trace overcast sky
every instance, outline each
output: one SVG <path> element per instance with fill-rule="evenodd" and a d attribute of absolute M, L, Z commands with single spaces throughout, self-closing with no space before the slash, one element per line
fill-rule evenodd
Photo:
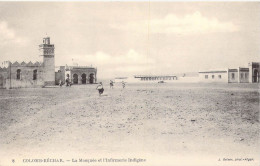
<path fill-rule="evenodd" d="M 193 72 L 217 68 L 231 68 L 241 66 L 246 67 L 248 62 L 259 61 L 260 55 L 260 2 L 185 2 L 181 3 L 171 2 L 147 2 L 27 2 L 0 2 L 0 61 L 8 60 L 21 62 L 40 61 L 38 47 L 46 33 L 51 37 L 51 42 L 55 44 L 55 56 L 56 66 L 68 64 L 72 65 L 72 60 L 80 65 L 92 65 L 98 68 L 98 77 L 109 78 L 116 76 L 127 76 L 137 74 L 168 74 L 186 72 Z"/>

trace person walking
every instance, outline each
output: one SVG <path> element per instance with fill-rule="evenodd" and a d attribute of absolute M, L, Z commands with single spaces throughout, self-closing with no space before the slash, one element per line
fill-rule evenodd
<path fill-rule="evenodd" d="M 122 81 L 122 87 L 125 88 L 125 83 L 126 82 Z"/>
<path fill-rule="evenodd" d="M 113 90 L 114 83 L 111 79 L 110 81 L 110 90 L 112 88 Z"/>
<path fill-rule="evenodd" d="M 99 94 L 100 97 L 102 93 L 103 95 L 104 89 L 102 83 L 103 82 L 100 82 L 97 87 L 96 89 L 98 90 Z"/>
<path fill-rule="evenodd" d="M 63 83 L 62 84 L 62 80 L 59 81 L 59 86 L 62 87 Z"/>
<path fill-rule="evenodd" d="M 68 87 L 69 86 L 70 88 L 71 85 L 71 83 L 68 77 L 65 81 L 66 81 L 66 86 Z"/>

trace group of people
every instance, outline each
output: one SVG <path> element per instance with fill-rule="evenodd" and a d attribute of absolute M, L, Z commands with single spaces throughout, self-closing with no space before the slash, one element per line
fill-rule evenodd
<path fill-rule="evenodd" d="M 103 94 L 104 90 L 102 82 L 100 82 L 97 87 L 96 89 L 97 89 L 99 93 L 99 97 L 100 96 Z M 111 79 L 110 82 L 110 89 L 113 89 L 114 83 Z M 124 81 L 122 81 L 122 87 L 125 88 L 125 84 L 126 85 Z"/>
<path fill-rule="evenodd" d="M 65 81 L 66 82 L 66 86 L 69 86 L 69 88 L 72 84 L 69 79 L 68 77 Z M 59 82 L 59 86 L 62 87 L 64 83 L 63 82 L 61 79 Z"/>
<path fill-rule="evenodd" d="M 114 83 L 111 79 L 110 81 L 110 90 L 112 88 L 113 90 Z M 126 85 L 124 81 L 122 81 L 122 87 L 125 88 L 125 84 Z"/>
<path fill-rule="evenodd" d="M 104 90 L 102 82 L 100 82 L 97 87 L 96 89 L 97 89 L 99 93 L 99 97 L 100 96 L 103 94 Z M 69 79 L 68 77 L 65 81 L 66 81 L 66 86 L 71 86 L 72 84 Z M 112 88 L 113 90 L 114 83 L 111 79 L 110 81 L 110 90 Z M 63 84 L 62 80 L 59 81 L 59 86 L 62 87 L 62 86 L 64 83 Z M 124 89 L 126 85 L 124 81 L 122 81 L 122 86 Z"/>

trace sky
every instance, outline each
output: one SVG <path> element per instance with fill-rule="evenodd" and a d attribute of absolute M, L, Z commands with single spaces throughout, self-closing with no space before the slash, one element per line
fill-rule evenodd
<path fill-rule="evenodd" d="M 0 2 L 0 61 L 27 62 L 42 61 L 38 47 L 46 33 L 51 39 L 51 43 L 55 44 L 55 66 L 78 64 L 82 66 L 90 66 L 97 67 L 99 78 L 111 78 L 115 77 L 147 74 L 158 75 L 203 71 L 213 69 L 220 69 L 246 67 L 248 63 L 253 61 L 260 62 L 260 2 L 150 2 L 145 2 Z"/>

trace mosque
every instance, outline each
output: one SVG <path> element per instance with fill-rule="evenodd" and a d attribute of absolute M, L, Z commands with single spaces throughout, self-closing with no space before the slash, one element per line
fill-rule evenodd
<path fill-rule="evenodd" d="M 74 84 L 92 84 L 97 82 L 97 68 L 85 66 L 59 66 L 59 70 L 55 73 L 55 49 L 54 44 L 51 44 L 50 37 L 43 38 L 43 43 L 39 45 L 40 52 L 40 56 L 43 58 L 42 62 L 38 62 L 32 63 L 33 62 L 24 63 L 26 62 L 18 63 L 17 61 L 13 63 L 9 61 L 2 62 L 0 69 L 0 88 L 4 88 L 8 89 L 12 88 L 33 87 L 45 87 L 57 85 L 61 80 L 64 84 L 66 77 Z"/>

